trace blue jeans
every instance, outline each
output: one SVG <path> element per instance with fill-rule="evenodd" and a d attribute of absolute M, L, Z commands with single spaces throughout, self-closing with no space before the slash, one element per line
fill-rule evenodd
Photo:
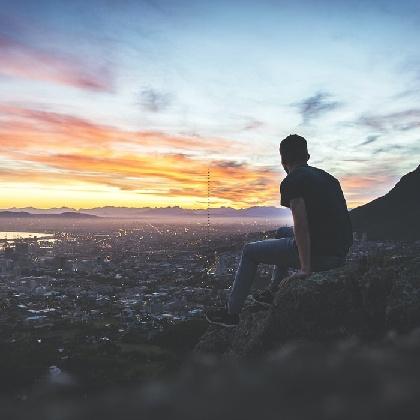
<path fill-rule="evenodd" d="M 275 269 L 273 273 L 269 287 L 274 292 L 282 279 L 287 276 L 289 268 L 300 269 L 300 264 L 299 255 L 292 228 L 282 227 L 277 230 L 275 239 L 269 239 L 247 243 L 243 248 L 240 263 L 236 273 L 234 282 L 231 288 L 228 300 L 228 308 L 230 313 L 235 314 L 240 312 L 253 283 L 259 263 L 275 265 Z M 345 263 L 345 257 L 329 256 L 314 256 L 311 260 L 311 267 L 313 272 L 322 271 L 341 266 Z"/>

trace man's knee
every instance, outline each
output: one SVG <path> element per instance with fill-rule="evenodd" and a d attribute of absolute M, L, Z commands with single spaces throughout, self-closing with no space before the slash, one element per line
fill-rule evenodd
<path fill-rule="evenodd" d="M 245 244 L 242 251 L 242 255 L 245 257 L 252 257 L 253 254 L 255 249 L 256 244 L 255 240 L 254 242 L 250 242 Z"/>
<path fill-rule="evenodd" d="M 294 237 L 294 232 L 293 227 L 284 226 L 277 228 L 275 236 L 277 239 L 284 238 Z"/>

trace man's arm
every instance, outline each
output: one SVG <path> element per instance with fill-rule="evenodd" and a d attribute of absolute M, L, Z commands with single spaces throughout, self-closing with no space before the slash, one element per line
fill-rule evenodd
<path fill-rule="evenodd" d="M 290 208 L 292 212 L 294 223 L 294 229 L 297 247 L 298 247 L 300 263 L 301 265 L 301 272 L 309 274 L 311 273 L 311 263 L 310 259 L 311 251 L 310 253 L 311 246 L 310 235 L 305 202 L 303 197 L 298 197 L 290 200 Z"/>

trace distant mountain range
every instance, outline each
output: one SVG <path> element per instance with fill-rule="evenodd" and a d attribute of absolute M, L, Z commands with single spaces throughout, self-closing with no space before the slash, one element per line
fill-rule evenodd
<path fill-rule="evenodd" d="M 415 170 L 403 176 L 397 184 L 386 194 L 364 205 L 349 210 L 354 232 L 367 232 L 368 239 L 378 240 L 387 239 L 415 240 L 420 239 L 420 164 Z M 185 209 L 178 206 L 172 206 L 157 208 L 148 207 L 138 208 L 106 206 L 87 209 L 75 209 L 66 207 L 46 209 L 38 209 L 33 207 L 19 208 L 11 208 L 0 211 L 0 217 L 47 217 L 80 218 L 111 217 L 118 218 L 190 218 L 194 216 L 207 217 L 207 209 Z M 258 218 L 281 219 L 292 224 L 292 219 L 290 210 L 286 208 L 279 208 L 272 206 L 257 206 L 241 209 L 236 209 L 223 206 L 219 208 L 210 208 L 210 217 L 223 218 Z"/>
<path fill-rule="evenodd" d="M 147 207 L 137 208 L 106 206 L 87 209 L 74 209 L 65 207 L 46 209 L 39 209 L 31 207 L 21 208 L 11 208 L 0 211 L 0 217 L 10 217 L 53 216 L 68 217 L 105 217 L 128 218 L 170 218 L 168 217 L 180 218 L 198 216 L 207 217 L 207 209 L 185 209 L 178 206 L 172 206 L 157 208 Z M 209 211 L 211 217 L 225 217 L 244 218 L 248 217 L 257 218 L 270 218 L 291 219 L 291 214 L 289 209 L 270 206 L 257 206 L 241 209 L 236 209 L 223 206 L 219 208 L 211 208 Z"/>
<path fill-rule="evenodd" d="M 46 217 L 50 218 L 52 217 L 75 218 L 97 218 L 97 216 L 83 213 L 68 211 L 60 213 L 41 213 L 37 214 L 24 211 L 16 210 L 14 211 L 0 211 L 0 218 L 4 217 L 23 218 L 40 217 L 44 218 Z"/>
<path fill-rule="evenodd" d="M 353 227 L 353 231 L 360 232 L 367 232 L 368 239 L 378 239 L 415 240 L 420 239 L 420 164 L 415 170 L 404 175 L 396 185 L 386 194 L 364 205 L 355 208 L 350 211 L 350 215 Z"/>

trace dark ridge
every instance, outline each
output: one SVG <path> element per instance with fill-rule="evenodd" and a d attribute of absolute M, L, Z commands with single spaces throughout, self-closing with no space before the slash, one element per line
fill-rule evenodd
<path fill-rule="evenodd" d="M 415 240 L 420 239 L 420 164 L 415 170 L 404 175 L 396 185 L 386 194 L 364 205 L 357 207 L 350 211 L 350 215 L 354 232 L 366 232 L 369 239 L 376 240 L 390 239 L 399 240 Z"/>

